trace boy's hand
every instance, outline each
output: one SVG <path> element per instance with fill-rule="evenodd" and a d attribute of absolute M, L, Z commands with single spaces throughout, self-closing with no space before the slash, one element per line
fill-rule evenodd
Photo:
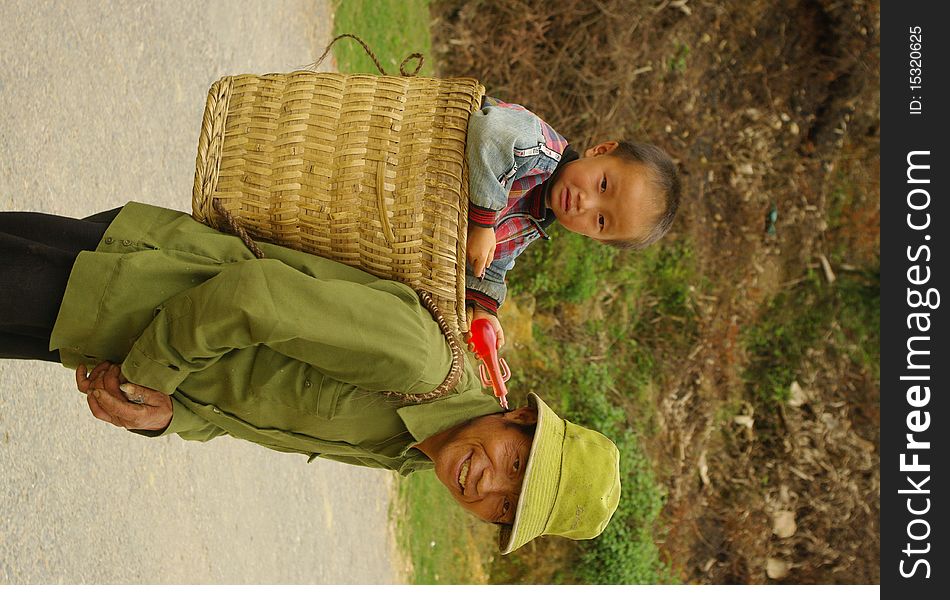
<path fill-rule="evenodd" d="M 468 262 L 472 267 L 475 276 L 479 278 L 484 277 L 484 273 L 487 267 L 494 259 L 496 244 L 496 239 L 494 229 L 490 227 L 481 227 L 469 224 L 468 230 L 466 252 L 466 257 Z"/>
<path fill-rule="evenodd" d="M 491 324 L 494 330 L 497 339 L 496 348 L 500 350 L 505 342 L 504 333 L 500 322 L 496 316 L 478 308 L 474 308 L 472 320 L 483 319 L 487 319 Z M 471 334 L 466 332 L 466 339 L 470 351 L 475 352 L 474 344 L 471 341 Z"/>

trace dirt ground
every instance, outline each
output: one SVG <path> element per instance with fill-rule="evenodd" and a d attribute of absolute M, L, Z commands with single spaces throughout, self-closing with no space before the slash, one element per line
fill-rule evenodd
<path fill-rule="evenodd" d="M 657 537 L 664 557 L 681 580 L 699 583 L 870 583 L 879 582 L 879 381 L 840 355 L 817 347 L 808 351 L 788 404 L 765 411 L 749 402 L 743 371 L 750 363 L 739 337 L 759 317 L 768 300 L 800 283 L 810 270 L 831 284 L 836 276 L 875 267 L 879 253 L 879 6 L 877 2 L 813 0 L 699 2 L 686 0 L 602 2 L 540 2 L 436 3 L 435 45 L 447 75 L 477 75 L 492 95 L 529 106 L 580 148 L 614 135 L 643 138 L 667 149 L 678 162 L 684 181 L 684 203 L 670 239 L 688 238 L 695 249 L 700 278 L 709 284 L 693 295 L 701 335 L 686 353 L 669 357 L 656 398 L 658 433 L 648 441 L 656 468 L 669 493 Z M 833 193 L 843 187 L 851 200 L 843 217 L 835 215 Z M 774 207 L 776 234 L 766 233 L 765 223 Z M 800 311 L 822 311 L 822 306 L 801 306 Z"/>

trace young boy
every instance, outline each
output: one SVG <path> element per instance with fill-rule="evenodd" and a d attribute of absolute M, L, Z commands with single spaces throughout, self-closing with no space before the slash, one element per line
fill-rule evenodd
<path fill-rule="evenodd" d="M 666 153 L 650 144 L 610 141 L 597 144 L 579 156 L 555 130 L 525 108 L 486 97 L 479 112 L 473 114 L 469 123 L 467 149 L 470 184 L 469 224 L 466 254 L 466 304 L 474 309 L 474 319 L 488 318 L 495 329 L 499 348 L 504 344 L 504 333 L 496 314 L 506 295 L 505 277 L 520 253 L 536 238 L 550 239 L 545 230 L 556 220 L 568 230 L 608 244 L 626 248 L 643 248 L 663 236 L 670 228 L 679 203 L 680 185 L 675 165 Z"/>

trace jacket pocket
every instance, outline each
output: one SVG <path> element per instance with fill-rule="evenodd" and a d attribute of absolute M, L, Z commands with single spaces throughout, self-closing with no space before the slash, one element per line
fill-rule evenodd
<path fill-rule="evenodd" d="M 340 383 L 326 377 L 319 371 L 307 364 L 273 351 L 265 347 L 258 347 L 251 367 L 248 394 L 259 406 L 258 410 L 266 410 L 269 404 L 274 410 L 284 414 L 284 418 L 292 422 L 295 415 L 317 417 L 324 420 L 332 419 L 336 413 L 340 387 Z"/>
<path fill-rule="evenodd" d="M 313 399 L 313 403 L 315 410 L 315 414 L 322 419 L 331 420 L 336 414 L 339 401 L 340 391 L 340 382 L 327 378 L 320 373 L 310 370 L 304 383 L 305 389 L 316 389 L 315 397 Z"/>

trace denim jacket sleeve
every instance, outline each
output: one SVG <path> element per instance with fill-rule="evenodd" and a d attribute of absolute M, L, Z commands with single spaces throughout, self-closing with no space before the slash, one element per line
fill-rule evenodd
<path fill-rule="evenodd" d="M 498 309 L 506 298 L 507 288 L 505 280 L 508 271 L 514 266 L 516 256 L 511 256 L 505 259 L 497 259 L 486 267 L 483 279 L 475 278 L 470 264 L 466 264 L 466 303 L 482 309 L 492 314 L 497 314 Z"/>
<path fill-rule="evenodd" d="M 505 300 L 507 292 L 506 275 L 513 268 L 517 258 L 538 235 L 528 232 L 527 239 L 512 254 L 504 258 L 496 259 L 486 267 L 484 278 L 480 280 L 474 276 L 470 265 L 466 263 L 466 303 L 480 308 L 492 314 L 497 314 L 498 309 Z"/>
<path fill-rule="evenodd" d="M 469 122 L 466 154 L 469 170 L 470 197 L 469 222 L 482 227 L 492 226 L 495 222 L 497 214 L 507 206 L 509 193 L 513 182 L 535 167 L 542 155 L 533 151 L 545 143 L 539 118 L 530 111 L 498 106 L 489 106 L 473 114 Z"/>

